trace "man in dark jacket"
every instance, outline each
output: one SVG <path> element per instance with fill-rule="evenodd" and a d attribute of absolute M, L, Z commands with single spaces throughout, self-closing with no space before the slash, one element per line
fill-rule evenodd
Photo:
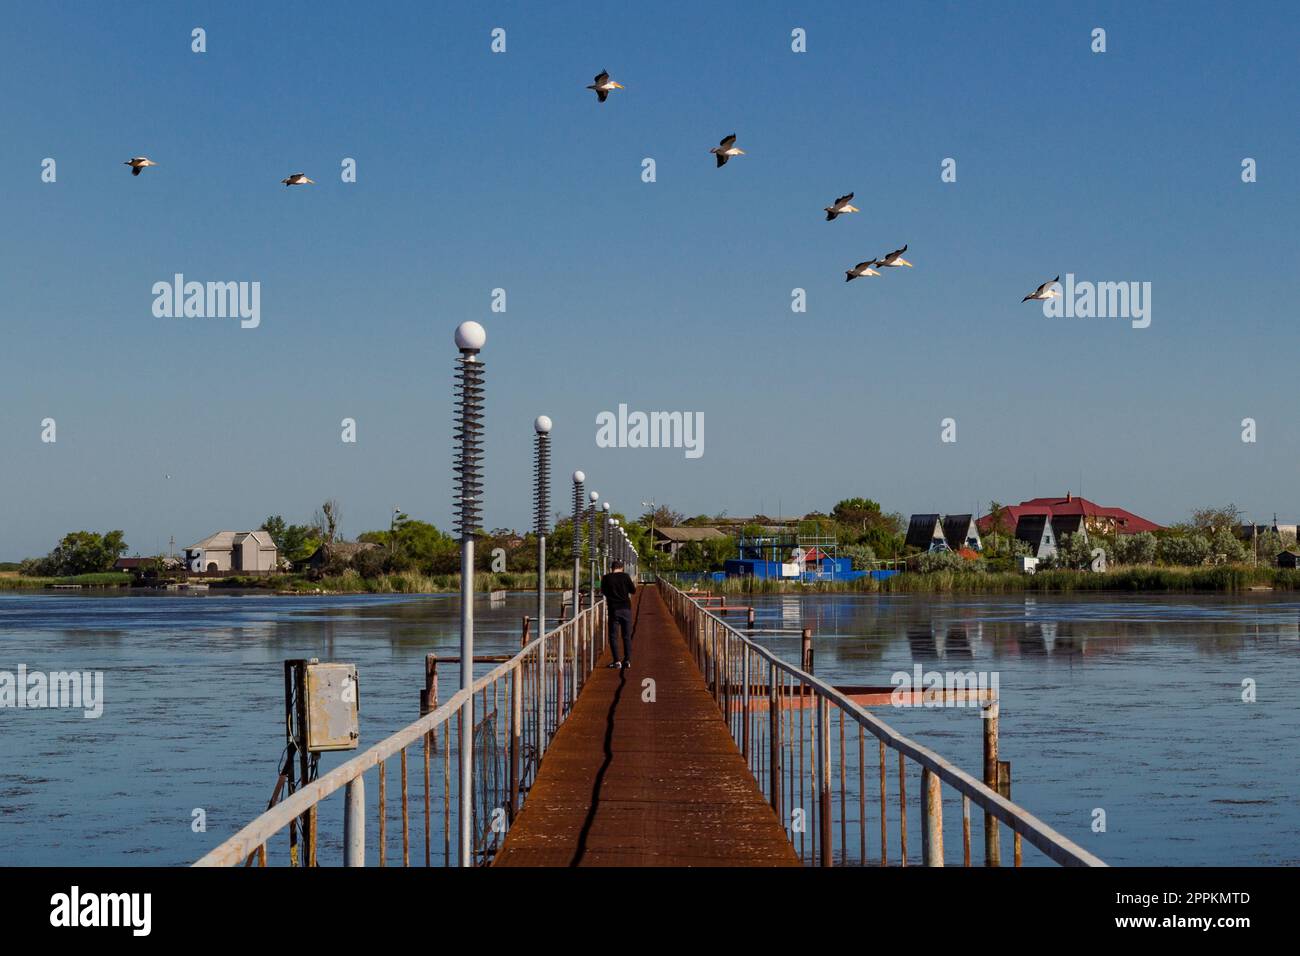
<path fill-rule="evenodd" d="M 612 564 L 610 572 L 601 577 L 601 592 L 607 601 L 608 619 L 608 633 L 612 657 L 610 668 L 630 668 L 630 655 L 632 636 L 631 596 L 636 590 L 633 580 L 624 570 L 624 562 L 615 560 Z M 622 634 L 622 654 L 616 635 L 618 629 Z"/>

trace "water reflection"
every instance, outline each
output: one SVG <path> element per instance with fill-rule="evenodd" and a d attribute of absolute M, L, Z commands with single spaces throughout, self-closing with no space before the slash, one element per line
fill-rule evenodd
<path fill-rule="evenodd" d="M 759 627 L 813 628 L 817 675 L 843 685 L 885 685 L 894 673 L 924 667 L 998 672 L 1001 690 L 1003 755 L 1015 764 L 1016 800 L 1082 845 L 1114 864 L 1275 864 L 1300 862 L 1300 809 L 1293 782 L 1300 777 L 1300 749 L 1293 743 L 1300 724 L 1300 603 L 1288 594 L 1237 595 L 1040 595 L 972 597 L 815 594 L 798 595 L 802 613 L 794 615 L 790 597 L 755 596 Z M 972 771 L 980 767 L 980 731 L 942 711 L 883 709 L 880 717 Z M 798 659 L 798 637 L 762 635 L 761 640 L 792 663 Z M 1092 832 L 1092 809 L 1107 809 L 1108 833 Z M 1257 702 L 1242 699 L 1246 680 L 1259 685 Z"/>

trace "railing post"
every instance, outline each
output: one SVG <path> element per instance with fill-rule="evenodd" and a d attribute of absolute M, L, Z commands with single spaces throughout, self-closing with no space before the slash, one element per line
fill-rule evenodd
<path fill-rule="evenodd" d="M 829 700 L 814 689 L 817 702 L 816 743 L 818 815 L 820 852 L 820 866 L 829 867 L 833 865 L 832 829 L 831 820 L 831 780 L 829 726 Z"/>
<path fill-rule="evenodd" d="M 750 720 L 751 672 L 751 653 L 748 645 L 742 645 L 743 662 L 742 673 L 743 686 L 742 695 L 742 717 L 743 721 L 742 738 L 742 754 L 748 767 L 750 762 L 751 736 Z"/>
<path fill-rule="evenodd" d="M 510 755 L 510 786 L 509 819 L 513 824 L 519 807 L 519 797 L 521 790 L 521 767 L 522 763 L 521 744 L 523 711 L 522 706 L 522 673 L 523 661 L 511 670 Z"/>
<path fill-rule="evenodd" d="M 344 865 L 348 867 L 365 867 L 365 812 L 364 779 L 360 775 L 347 783 L 345 794 L 344 839 Z"/>
<path fill-rule="evenodd" d="M 770 801 L 773 810 L 780 819 L 782 811 L 781 804 L 781 758 L 782 750 L 780 737 L 782 724 L 777 683 L 778 670 L 774 660 L 770 660 L 768 670 L 769 724 L 769 751 Z"/>
<path fill-rule="evenodd" d="M 996 792 L 998 789 L 998 745 L 999 723 L 999 700 L 993 700 L 985 707 L 981 716 L 983 720 L 983 782 Z M 985 866 L 1000 866 L 1000 845 L 998 820 L 986 809 L 984 815 L 985 851 Z"/>
<path fill-rule="evenodd" d="M 940 867 L 944 866 L 943 853 L 942 812 L 941 779 L 923 765 L 921 777 L 922 843 L 923 864 L 928 867 Z"/>

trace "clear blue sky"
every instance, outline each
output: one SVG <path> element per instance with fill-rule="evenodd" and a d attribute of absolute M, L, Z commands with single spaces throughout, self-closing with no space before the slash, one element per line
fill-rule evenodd
<path fill-rule="evenodd" d="M 36 3 L 9 10 L 0 40 L 4 143 L 0 189 L 0 385 L 5 487 L 0 499 L 0 559 L 45 553 L 66 530 L 122 528 L 141 554 L 278 514 L 301 522 L 327 496 L 341 500 L 345 534 L 385 526 L 392 506 L 447 527 L 451 509 L 453 327 L 472 318 L 488 328 L 487 526 L 528 525 L 532 417 L 552 416 L 560 501 L 575 465 L 620 509 L 652 497 L 683 512 L 801 512 L 862 493 L 897 511 L 952 511 L 1070 490 L 1168 523 L 1197 505 L 1235 501 L 1256 518 L 1299 516 L 1296 323 L 1300 68 L 1293 48 L 1300 16 L 1293 4 L 835 4 L 743 3 L 310 4 Z M 1138 331 L 1121 319 L 1053 319 L 1019 299 L 1041 281 L 1068 272 L 1092 281 L 1151 281 L 1152 327 Z M 179 271 L 189 279 L 261 282 L 261 328 L 243 331 L 233 320 L 154 318 L 151 286 Z M 595 447 L 595 415 L 619 406 L 704 412 L 706 453 Z M 844 269 L 906 243 L 915 267 L 845 284 Z M 627 86 L 601 107 L 584 87 L 602 67 Z M 707 149 L 733 130 L 748 153 L 717 170 Z M 820 208 L 852 189 L 863 212 L 826 224 Z M 121 162 L 139 154 L 161 164 L 134 179 Z M 287 190 L 278 180 L 300 170 L 318 185 Z M 957 419 L 958 443 L 939 443 L 941 418 Z M 358 420 L 358 444 L 339 442 L 342 418 Z M 208 53 L 190 52 L 192 27 L 207 29 Z M 39 441 L 44 417 L 58 420 L 57 445 Z M 1258 443 L 1240 442 L 1242 418 L 1258 420 Z M 507 289 L 508 312 L 489 312 L 492 288 Z M 507 53 L 489 52 L 492 28 L 507 29 Z M 1242 158 L 1257 159 L 1259 182 L 1241 183 Z M 807 289 L 808 313 L 790 312 L 793 287 Z M 340 182 L 342 158 L 358 160 L 358 182 Z M 1091 53 L 1090 30 L 1106 28 L 1108 52 Z M 807 30 L 808 53 L 790 52 L 792 28 Z M 58 183 L 40 182 L 43 158 L 57 159 Z M 958 182 L 939 181 L 944 157 L 958 160 Z M 657 183 L 640 181 L 642 158 L 657 160 Z"/>

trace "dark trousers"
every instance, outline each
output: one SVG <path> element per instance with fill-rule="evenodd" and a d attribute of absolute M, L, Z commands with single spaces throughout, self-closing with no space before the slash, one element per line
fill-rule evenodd
<path fill-rule="evenodd" d="M 614 661 L 629 661 L 630 657 L 632 638 L 632 613 L 629 607 L 610 610 L 608 621 L 608 634 L 612 657 Z M 622 653 L 620 654 L 618 641 L 616 634 L 621 630 L 622 636 Z"/>

